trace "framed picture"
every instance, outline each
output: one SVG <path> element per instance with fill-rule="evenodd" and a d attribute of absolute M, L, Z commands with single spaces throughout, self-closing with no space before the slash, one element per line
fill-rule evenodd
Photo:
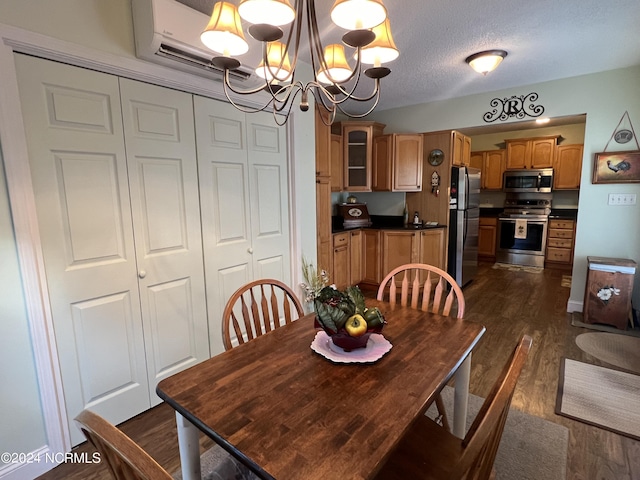
<path fill-rule="evenodd" d="M 606 183 L 640 183 L 640 150 L 634 151 L 610 152 L 596 153 L 594 162 L 592 184 Z"/>

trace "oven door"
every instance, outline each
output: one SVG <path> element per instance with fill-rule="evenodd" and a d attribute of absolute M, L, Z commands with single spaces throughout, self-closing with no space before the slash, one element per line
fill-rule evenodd
<path fill-rule="evenodd" d="M 546 244 L 548 221 L 548 217 L 538 218 L 526 218 L 526 225 L 527 229 L 525 238 L 516 238 L 516 218 L 510 217 L 500 217 L 498 224 L 498 242 L 496 254 L 496 260 L 499 262 L 538 266 L 543 266 Z"/>

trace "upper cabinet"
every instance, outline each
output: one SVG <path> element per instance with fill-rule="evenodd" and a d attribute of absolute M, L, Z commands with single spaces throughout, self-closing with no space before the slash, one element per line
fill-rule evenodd
<path fill-rule="evenodd" d="M 451 132 L 452 150 L 452 165 L 463 166 L 470 166 L 471 144 L 471 138 L 455 130 Z"/>
<path fill-rule="evenodd" d="M 423 136 L 419 134 L 392 134 L 375 137 L 374 142 L 372 184 L 372 191 L 394 191 L 413 192 L 422 190 L 423 140 Z"/>
<path fill-rule="evenodd" d="M 555 190 L 562 189 L 578 189 L 580 186 L 580 182 L 583 152 L 583 145 L 579 144 L 561 145 L 557 147 L 555 158 L 553 165 L 554 171 L 554 183 L 553 187 Z"/>
<path fill-rule="evenodd" d="M 344 165 L 344 189 L 350 191 L 371 191 L 373 144 L 373 139 L 383 134 L 384 125 L 374 122 L 366 122 L 346 122 L 342 124 L 343 161 Z"/>
<path fill-rule="evenodd" d="M 506 150 L 502 149 L 498 150 L 493 150 L 473 152 L 471 156 L 470 166 L 481 169 L 481 188 L 485 190 L 501 190 L 503 186 L 503 174 L 505 170 L 506 160 Z"/>
<path fill-rule="evenodd" d="M 526 138 L 506 140 L 507 152 L 507 156 L 506 169 L 524 169 L 551 168 L 553 165 L 558 135 L 546 137 Z"/>

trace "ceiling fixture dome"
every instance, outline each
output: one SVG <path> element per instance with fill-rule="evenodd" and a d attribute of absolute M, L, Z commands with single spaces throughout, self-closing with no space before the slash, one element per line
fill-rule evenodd
<path fill-rule="evenodd" d="M 308 92 L 331 113 L 327 122 L 332 123 L 338 110 L 347 117 L 362 118 L 374 110 L 380 98 L 380 80 L 390 74 L 391 70 L 381 64 L 395 59 L 400 54 L 393 41 L 386 7 L 381 0 L 336 0 L 330 12 L 332 22 L 347 31 L 342 38 L 342 44 L 322 45 L 318 25 L 314 0 L 242 0 L 238 7 L 228 1 L 219 1 L 214 5 L 211 19 L 201 36 L 202 43 L 220 55 L 212 58 L 212 64 L 224 70 L 224 91 L 228 101 L 241 111 L 254 112 L 271 109 L 277 122 L 282 125 L 287 121 L 294 98 L 300 93 L 300 107 L 304 112 L 309 108 Z M 237 68 L 242 64 L 235 57 L 249 50 L 241 26 L 241 19 L 252 24 L 248 29 L 250 36 L 262 43 L 263 59 L 255 74 L 264 79 L 264 84 L 249 90 L 241 90 L 232 86 L 229 80 L 229 71 Z M 295 78 L 301 36 L 303 31 L 303 20 L 305 20 L 314 79 L 305 83 Z M 265 90 L 271 96 L 263 107 L 253 108 L 238 105 L 231 99 L 230 92 L 237 95 L 251 95 Z M 354 94 L 363 74 L 374 82 L 371 91 L 363 96 Z M 353 102 L 366 103 L 365 113 L 355 113 L 344 107 Z M 345 54 L 345 46 L 355 50 L 353 56 Z M 355 66 L 349 65 L 346 58 L 355 58 Z M 286 35 L 281 26 L 289 25 Z M 368 69 L 362 64 L 372 64 Z M 280 117 L 278 113 L 284 114 L 284 120 Z"/>
<path fill-rule="evenodd" d="M 476 71 L 484 75 L 494 70 L 508 54 L 505 50 L 489 50 L 476 53 L 467 57 L 465 61 Z"/>

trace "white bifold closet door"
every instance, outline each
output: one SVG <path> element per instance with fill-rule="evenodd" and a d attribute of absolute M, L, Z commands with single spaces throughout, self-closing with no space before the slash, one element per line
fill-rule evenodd
<path fill-rule="evenodd" d="M 198 185 L 191 95 L 31 57 L 16 55 L 21 97 L 43 254 L 67 411 L 74 445 L 84 439 L 71 420 L 84 408 L 90 408 L 117 424 L 157 404 L 156 381 L 209 357 L 199 209 Z"/>
<path fill-rule="evenodd" d="M 237 288 L 255 279 L 266 278 L 278 279 L 291 286 L 291 262 L 288 208 L 289 196 L 287 166 L 287 150 L 285 128 L 276 125 L 270 113 L 242 113 L 229 104 L 194 96 L 194 103 L 200 184 L 206 282 L 209 316 L 210 347 L 212 356 L 223 351 L 221 318 L 226 302 Z"/>

